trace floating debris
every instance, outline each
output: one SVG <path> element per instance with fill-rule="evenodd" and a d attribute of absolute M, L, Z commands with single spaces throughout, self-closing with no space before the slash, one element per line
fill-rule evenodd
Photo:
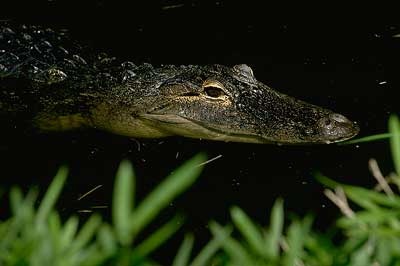
<path fill-rule="evenodd" d="M 168 10 L 173 9 L 180 8 L 184 6 L 184 4 L 176 4 L 174 5 L 170 5 L 161 7 L 162 10 Z"/>
<path fill-rule="evenodd" d="M 95 209 L 106 209 L 109 207 L 106 205 L 99 205 L 97 206 L 93 206 L 90 208 Z"/>
<path fill-rule="evenodd" d="M 217 156 L 204 162 L 197 165 L 198 166 L 202 166 L 216 160 L 221 158 L 222 156 L 222 154 L 221 154 Z"/>
<path fill-rule="evenodd" d="M 77 199 L 79 201 L 86 197 L 87 196 L 92 193 L 96 190 L 102 187 L 104 185 L 99 185 L 95 187 L 89 191 L 85 193 Z"/>
<path fill-rule="evenodd" d="M 83 210 L 79 210 L 76 212 L 81 213 L 90 213 L 94 212 L 91 210 L 85 209 Z"/>

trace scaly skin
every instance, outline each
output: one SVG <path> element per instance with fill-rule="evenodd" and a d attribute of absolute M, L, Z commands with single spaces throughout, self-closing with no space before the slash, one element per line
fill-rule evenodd
<path fill-rule="evenodd" d="M 220 65 L 196 66 L 164 66 L 156 68 L 148 64 L 137 66 L 130 62 L 123 62 L 103 54 L 99 54 L 72 41 L 65 32 L 32 26 L 11 26 L 3 24 L 0 29 L 0 115 L 28 119 L 36 129 L 44 131 L 56 131 L 90 127 L 132 137 L 155 138 L 177 135 L 194 138 L 228 141 L 262 143 L 301 144 L 338 142 L 355 136 L 359 130 L 357 125 L 341 115 L 320 107 L 293 98 L 278 92 L 256 80 L 250 67 L 243 65 L 228 67 Z"/>

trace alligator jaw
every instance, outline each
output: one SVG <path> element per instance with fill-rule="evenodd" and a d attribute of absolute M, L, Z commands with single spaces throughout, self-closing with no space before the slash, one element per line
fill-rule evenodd
<path fill-rule="evenodd" d="M 250 143 L 265 144 L 291 145 L 318 144 L 329 144 L 344 141 L 352 138 L 359 133 L 359 128 L 357 124 L 349 121 L 343 120 L 342 123 L 346 123 L 344 127 L 347 131 L 347 135 L 343 135 L 334 138 L 335 129 L 333 132 L 329 132 L 332 136 L 329 140 L 311 141 L 279 141 L 276 139 L 268 139 L 256 134 L 236 132 L 219 128 L 218 125 L 210 125 L 206 123 L 177 115 L 145 114 L 140 117 L 140 120 L 150 128 L 156 128 L 164 132 L 165 136 L 172 135 L 181 135 L 186 137 L 204 139 L 209 139 L 217 141 Z"/>
<path fill-rule="evenodd" d="M 211 126 L 196 120 L 174 115 L 146 114 L 141 116 L 141 120 L 150 127 L 154 127 L 162 130 L 167 135 L 181 135 L 186 137 L 202 139 L 209 139 L 217 141 L 233 142 L 254 143 L 267 144 L 272 142 L 257 135 L 229 132 L 229 131 L 220 129 L 216 126 Z"/>

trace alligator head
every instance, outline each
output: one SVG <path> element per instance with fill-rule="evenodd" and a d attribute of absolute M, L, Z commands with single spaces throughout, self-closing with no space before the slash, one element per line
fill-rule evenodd
<path fill-rule="evenodd" d="M 142 137 L 161 137 L 175 135 L 213 140 L 241 142 L 291 144 L 330 143 L 346 140 L 356 135 L 359 130 L 358 126 L 342 115 L 338 114 L 326 109 L 293 98 L 273 90 L 266 85 L 256 80 L 250 67 L 243 64 L 232 68 L 219 65 L 178 67 L 172 70 L 153 70 L 163 74 L 164 79 L 146 89 L 147 96 L 136 97 L 134 109 L 128 112 L 132 119 L 125 118 L 117 120 L 126 122 L 130 120 L 132 130 L 126 131 L 127 125 L 117 125 L 112 131 L 126 135 Z"/>

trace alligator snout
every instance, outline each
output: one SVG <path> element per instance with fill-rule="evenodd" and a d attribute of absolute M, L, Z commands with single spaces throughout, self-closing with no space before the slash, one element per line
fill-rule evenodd
<path fill-rule="evenodd" d="M 318 122 L 320 133 L 326 141 L 328 143 L 351 138 L 358 134 L 359 130 L 359 126 L 354 122 L 351 121 L 344 116 L 340 114 L 335 113 L 331 113 L 326 116 L 320 119 Z"/>

